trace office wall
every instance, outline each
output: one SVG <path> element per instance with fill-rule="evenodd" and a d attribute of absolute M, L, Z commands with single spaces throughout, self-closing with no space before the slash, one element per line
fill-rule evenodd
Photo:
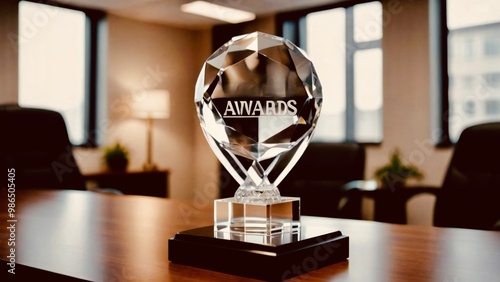
<path fill-rule="evenodd" d="M 366 178 L 371 178 L 376 168 L 385 164 L 388 160 L 389 155 L 395 148 L 399 148 L 403 155 L 405 160 L 418 166 L 423 170 L 425 177 L 420 184 L 439 186 L 442 182 L 451 155 L 452 149 L 438 149 L 433 144 L 438 132 L 432 132 L 431 125 L 431 96 L 438 93 L 430 93 L 430 66 L 428 1 L 406 1 L 382 0 L 384 11 L 383 48 L 384 119 L 383 123 L 384 139 L 381 145 L 367 147 L 367 167 Z M 430 224 L 433 202 L 423 196 L 410 207 L 410 222 L 418 224 Z"/>
<path fill-rule="evenodd" d="M 153 142 L 154 160 L 161 168 L 169 168 L 171 174 L 170 183 L 170 197 L 178 199 L 186 199 L 191 198 L 194 191 L 195 177 L 193 169 L 195 140 L 195 135 L 192 129 L 194 106 L 193 99 L 195 83 L 200 64 L 198 60 L 201 53 L 198 49 L 200 32 L 190 31 L 159 25 L 134 21 L 111 15 L 108 19 L 109 44 L 108 63 L 108 114 L 111 120 L 118 120 L 116 131 L 111 130 L 107 140 L 130 140 L 130 147 L 134 149 L 134 157 L 131 164 L 132 169 L 140 167 L 145 159 L 146 140 L 145 121 L 136 120 L 120 121 L 120 117 L 114 116 L 122 107 L 123 98 L 134 98 L 138 90 L 145 88 L 160 88 L 169 90 L 171 99 L 170 118 L 166 120 L 156 120 L 154 126 L 154 138 Z"/>
<path fill-rule="evenodd" d="M 192 126 L 194 122 L 194 111 L 193 94 L 197 73 L 201 64 L 198 60 L 202 57 L 198 48 L 204 32 L 186 30 L 133 20 L 110 14 L 107 18 L 108 41 L 106 65 L 107 102 L 107 115 L 98 121 L 104 137 L 104 145 L 120 142 L 129 148 L 131 160 L 129 170 L 140 170 L 146 159 L 147 126 L 146 121 L 133 118 L 130 104 L 141 99 L 141 90 L 158 88 L 170 91 L 170 118 L 161 120 L 154 120 L 153 129 L 153 161 L 162 169 L 170 169 L 170 197 L 177 199 L 191 199 L 194 192 L 195 178 L 194 168 L 195 132 Z M 80 150 L 78 160 L 84 172 L 97 171 L 103 169 L 100 159 L 101 150 Z"/>
<path fill-rule="evenodd" d="M 16 103 L 18 95 L 18 54 L 17 50 L 18 34 L 18 0 L 8 0 L 0 2 L 0 73 L 0 83 L 1 87 L 0 96 L 0 103 Z"/>

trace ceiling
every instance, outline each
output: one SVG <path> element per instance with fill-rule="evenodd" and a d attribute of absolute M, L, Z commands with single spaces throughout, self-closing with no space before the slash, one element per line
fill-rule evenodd
<path fill-rule="evenodd" d="M 114 14 L 143 21 L 154 22 L 192 29 L 204 29 L 214 25 L 226 23 L 226 22 L 185 13 L 180 10 L 181 5 L 195 0 L 75 0 L 67 1 L 60 1 L 60 2 L 79 7 L 97 9 L 101 10 Z M 259 17 L 277 13 L 296 10 L 335 3 L 342 2 L 342 0 L 209 0 L 208 2 L 252 12 Z"/>

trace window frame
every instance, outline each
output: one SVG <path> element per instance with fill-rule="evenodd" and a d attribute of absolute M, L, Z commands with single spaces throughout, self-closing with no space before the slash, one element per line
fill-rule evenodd
<path fill-rule="evenodd" d="M 438 26 L 438 27 L 434 29 L 434 33 L 430 33 L 436 41 L 437 54 L 438 58 L 438 65 L 436 66 L 438 74 L 438 99 L 434 99 L 439 103 L 439 107 L 434 107 L 434 111 L 437 111 L 438 124 L 437 122 L 438 129 L 436 129 L 439 133 L 438 138 L 436 141 L 436 147 L 441 147 L 446 148 L 454 145 L 451 140 L 449 129 L 450 129 L 449 122 L 450 115 L 449 98 L 449 85 L 448 62 L 448 44 L 449 30 L 447 24 L 447 1 L 444 0 L 434 4 L 430 3 L 429 9 L 436 9 L 435 13 L 430 15 L 430 21 L 435 20 Z M 429 28 L 433 28 L 432 23 Z"/>
<path fill-rule="evenodd" d="M 85 52 L 86 53 L 85 64 L 85 83 L 84 128 L 85 140 L 83 144 L 72 144 L 76 147 L 93 148 L 98 147 L 98 141 L 99 141 L 97 121 L 98 109 L 98 90 L 100 81 L 98 80 L 100 73 L 98 60 L 99 54 L 100 23 L 106 18 L 106 13 L 100 10 L 78 7 L 53 1 L 19 0 L 19 2 L 23 1 L 47 5 L 83 12 L 87 18 L 87 28 Z"/>
<path fill-rule="evenodd" d="M 372 2 L 379 2 L 382 4 L 380 0 L 364 0 L 360 1 L 349 1 L 337 3 L 296 11 L 276 14 L 275 29 L 277 34 L 284 37 L 284 25 L 291 30 L 291 36 L 287 36 L 287 39 L 293 42 L 298 46 L 306 46 L 305 38 L 305 34 L 301 34 L 301 30 L 305 30 L 305 17 L 311 13 L 340 8 L 344 8 L 346 13 L 346 44 L 350 49 L 346 54 L 346 89 L 345 130 L 345 139 L 339 143 L 356 143 L 366 145 L 380 145 L 383 141 L 383 133 L 380 142 L 364 142 L 356 141 L 355 126 L 355 114 L 354 81 L 354 55 L 356 51 L 365 50 L 375 48 L 382 48 L 382 42 L 383 38 L 364 42 L 356 42 L 354 38 L 354 22 L 353 9 L 347 9 L 357 5 Z"/>

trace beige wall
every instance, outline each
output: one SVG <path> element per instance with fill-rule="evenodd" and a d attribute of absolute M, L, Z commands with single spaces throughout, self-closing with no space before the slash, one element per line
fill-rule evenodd
<path fill-rule="evenodd" d="M 265 18 L 257 18 L 254 22 L 243 25 L 242 30 L 242 34 L 249 33 L 256 31 L 265 32 L 265 33 L 274 34 L 275 32 L 275 21 L 274 17 L 269 17 Z"/>
<path fill-rule="evenodd" d="M 8 0 L 0 2 L 0 33 L 1 37 L 0 44 L 0 83 L 1 87 L 0 94 L 0 104 L 5 103 L 16 103 L 18 95 L 18 65 L 17 42 L 19 39 L 17 35 L 18 33 L 18 0 Z"/>
<path fill-rule="evenodd" d="M 196 135 L 193 129 L 194 117 L 193 91 L 198 70 L 201 65 L 200 58 L 208 55 L 198 48 L 201 44 L 205 45 L 208 32 L 189 31 L 157 24 L 141 22 L 109 14 L 107 20 L 108 35 L 107 70 L 107 116 L 98 121 L 103 130 L 105 145 L 120 142 L 129 148 L 131 154 L 130 170 L 140 170 L 146 158 L 146 121 L 132 118 L 130 106 L 133 102 L 141 99 L 140 90 L 160 88 L 169 90 L 171 103 L 170 118 L 163 120 L 155 120 L 153 128 L 153 159 L 160 169 L 170 169 L 170 197 L 177 199 L 191 199 L 195 189 L 195 172 L 194 168 Z M 84 172 L 101 170 L 100 151 L 79 150 L 79 160 Z"/>
<path fill-rule="evenodd" d="M 424 183 L 431 185 L 440 185 L 450 156 L 450 150 L 436 149 L 433 145 L 432 137 L 430 104 L 431 100 L 430 88 L 429 31 L 428 5 L 427 1 L 400 1 L 388 0 L 383 2 L 385 15 L 383 44 L 384 100 L 384 140 L 380 146 L 373 146 L 368 148 L 367 177 L 371 177 L 376 167 L 383 165 L 394 148 L 399 147 L 406 160 L 415 164 L 422 168 L 425 173 Z M 394 2 L 401 2 L 395 6 Z"/>
<path fill-rule="evenodd" d="M 380 146 L 371 146 L 367 148 L 367 168 L 366 177 L 371 178 L 376 168 L 386 163 L 389 155 L 396 147 L 400 149 L 406 160 L 418 166 L 424 171 L 425 177 L 420 184 L 439 186 L 442 182 L 452 151 L 448 149 L 437 149 L 433 144 L 433 134 L 431 128 L 431 119 L 430 66 L 428 1 L 403 1 L 383 0 L 384 14 L 383 44 L 384 104 L 384 140 Z M 417 200 L 410 210 L 410 222 L 420 224 L 431 224 L 430 220 L 433 206 L 431 201 L 422 198 Z"/>

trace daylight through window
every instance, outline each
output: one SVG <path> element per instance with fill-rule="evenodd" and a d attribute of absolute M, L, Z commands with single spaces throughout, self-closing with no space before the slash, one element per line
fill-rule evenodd
<path fill-rule="evenodd" d="M 67 126 L 70 139 L 73 144 L 83 144 L 86 140 L 86 101 L 87 97 L 86 48 L 87 20 L 84 12 L 24 1 L 20 1 L 19 6 L 19 102 L 20 106 L 51 109 L 60 112 L 63 116 Z"/>

